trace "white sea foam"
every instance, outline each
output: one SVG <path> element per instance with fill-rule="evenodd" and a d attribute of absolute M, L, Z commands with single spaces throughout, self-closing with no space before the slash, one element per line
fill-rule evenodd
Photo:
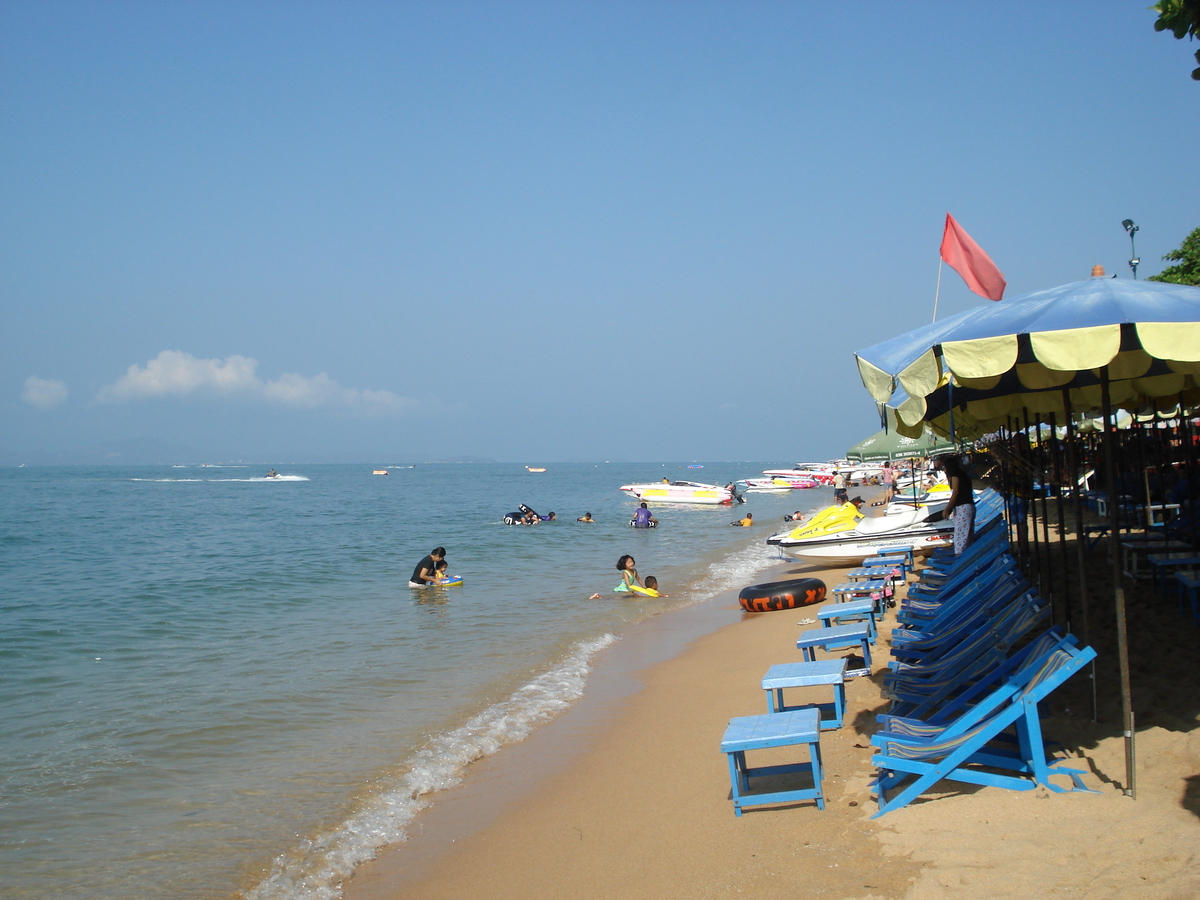
<path fill-rule="evenodd" d="M 275 476 L 266 476 L 243 478 L 233 478 L 207 479 L 213 482 L 232 482 L 247 483 L 270 482 L 305 482 L 311 480 L 307 477 L 298 475 L 277 475 Z"/>
<path fill-rule="evenodd" d="M 763 571 L 775 565 L 780 561 L 778 552 L 764 543 L 757 543 L 751 546 L 731 554 L 711 564 L 706 574 L 699 579 L 691 590 L 693 594 L 699 601 L 723 592 L 740 588 L 751 582 Z"/>
<path fill-rule="evenodd" d="M 454 730 L 434 737 L 407 762 L 407 772 L 361 803 L 359 808 L 337 827 L 305 841 L 300 847 L 275 859 L 270 875 L 246 894 L 247 900 L 331 900 L 341 896 L 341 883 L 361 864 L 373 858 L 381 847 L 406 840 L 406 829 L 420 810 L 432 805 L 429 795 L 459 785 L 469 764 L 529 735 L 535 727 L 553 717 L 582 695 L 593 655 L 618 639 L 607 633 L 596 640 L 578 642 L 560 663 Z"/>

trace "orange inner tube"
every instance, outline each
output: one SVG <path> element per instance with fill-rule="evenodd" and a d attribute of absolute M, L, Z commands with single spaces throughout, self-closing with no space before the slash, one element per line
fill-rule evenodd
<path fill-rule="evenodd" d="M 749 612 L 764 612 L 798 608 L 822 602 L 826 599 L 826 584 L 817 578 L 803 578 L 794 580 L 753 585 L 743 588 L 739 594 L 739 602 L 743 609 Z"/>

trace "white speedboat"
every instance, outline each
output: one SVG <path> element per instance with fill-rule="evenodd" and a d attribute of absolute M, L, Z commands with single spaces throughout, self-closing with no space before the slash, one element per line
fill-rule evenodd
<path fill-rule="evenodd" d="M 915 553 L 926 553 L 940 546 L 953 545 L 953 521 L 926 522 L 925 518 L 940 507 L 936 506 L 919 508 L 893 514 L 859 519 L 851 528 L 833 533 L 802 535 L 803 529 L 779 533 L 768 538 L 767 543 L 780 549 L 791 556 L 809 563 L 839 566 L 861 564 L 864 559 L 890 547 L 911 547 Z"/>
<path fill-rule="evenodd" d="M 734 503 L 734 493 L 727 488 L 715 485 L 685 481 L 663 482 L 622 485 L 620 490 L 640 500 L 664 503 L 730 504 Z"/>

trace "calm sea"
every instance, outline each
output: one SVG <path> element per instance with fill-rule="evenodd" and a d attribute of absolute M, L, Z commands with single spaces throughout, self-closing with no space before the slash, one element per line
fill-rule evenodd
<path fill-rule="evenodd" d="M 616 490 L 622 483 L 670 478 L 723 482 L 757 474 L 767 464 L 745 463 L 690 469 L 677 464 L 556 464 L 539 474 L 514 465 L 422 465 L 379 476 L 360 466 L 276 466 L 283 478 L 266 480 L 261 467 L 29 468 L 0 470 L 0 898 L 323 898 L 381 845 L 401 840 L 420 809 L 460 780 L 468 763 L 524 736 L 584 692 L 592 658 L 634 622 L 745 584 L 778 559 L 763 543 L 785 513 L 828 505 L 829 489 L 750 495 L 742 508 L 657 506 L 660 528 L 638 532 L 627 526 L 636 503 Z M 406 586 L 415 563 L 439 544 L 464 585 L 420 592 Z M 622 553 L 634 554 L 641 575 L 658 575 L 668 601 L 612 594 Z M 522 503 L 560 519 L 532 527 L 504 526 L 502 516 Z M 748 531 L 727 525 L 747 510 L 762 524 Z M 597 525 L 573 521 L 590 510 Z"/>

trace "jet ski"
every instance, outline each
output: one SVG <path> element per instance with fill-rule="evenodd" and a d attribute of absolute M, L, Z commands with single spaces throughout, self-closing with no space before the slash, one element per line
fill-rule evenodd
<path fill-rule="evenodd" d="M 861 564 L 864 559 L 892 547 L 911 547 L 915 553 L 927 553 L 936 547 L 953 545 L 953 521 L 926 522 L 926 518 L 933 512 L 944 509 L 946 497 L 941 503 L 888 515 L 853 519 L 848 518 L 844 508 L 854 509 L 853 503 L 824 510 L 818 517 L 830 513 L 823 523 L 816 523 L 816 516 L 804 527 L 770 536 L 767 543 L 798 559 L 815 564 L 840 566 Z M 830 511 L 842 510 L 840 517 Z M 809 531 L 813 524 L 819 524 L 819 528 Z"/>

